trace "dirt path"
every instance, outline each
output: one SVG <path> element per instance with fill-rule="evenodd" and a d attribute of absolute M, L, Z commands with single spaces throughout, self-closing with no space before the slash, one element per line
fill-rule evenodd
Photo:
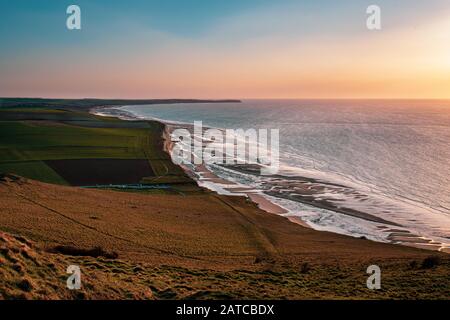
<path fill-rule="evenodd" d="M 270 264 L 272 264 L 278 254 L 278 252 L 275 247 L 267 236 L 264 232 L 255 221 L 254 221 L 247 215 L 231 204 L 226 200 L 220 196 L 214 195 L 213 197 L 221 203 L 232 210 L 236 215 L 237 219 L 240 224 L 248 234 L 252 241 L 255 246 L 260 253 L 260 255 L 256 258 Z"/>

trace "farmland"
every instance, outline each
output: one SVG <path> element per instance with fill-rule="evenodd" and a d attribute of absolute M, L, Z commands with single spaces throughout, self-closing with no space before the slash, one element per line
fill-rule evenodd
<path fill-rule="evenodd" d="M 50 183 L 66 185 L 127 184 L 144 182 L 165 181 L 164 183 L 181 182 L 193 185 L 192 181 L 186 177 L 183 171 L 172 163 L 168 154 L 163 151 L 161 143 L 162 125 L 156 122 L 146 121 L 122 121 L 118 119 L 101 117 L 84 112 L 80 112 L 64 109 L 47 109 L 40 107 L 30 107 L 26 108 L 0 108 L 0 172 L 16 174 L 28 178 Z"/>

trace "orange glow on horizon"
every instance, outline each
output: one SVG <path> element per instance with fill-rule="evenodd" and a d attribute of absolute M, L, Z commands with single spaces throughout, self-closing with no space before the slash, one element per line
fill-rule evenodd
<path fill-rule="evenodd" d="M 265 38 L 249 41 L 239 46 L 217 43 L 210 39 L 192 41 L 167 38 L 156 48 L 142 47 L 131 52 L 122 48 L 118 53 L 112 50 L 107 54 L 89 51 L 73 54 L 69 51 L 59 59 L 42 55 L 34 57 L 33 63 L 11 63 L 9 76 L 0 78 L 0 96 L 131 98 L 328 98 L 396 98 L 421 99 L 450 99 L 450 18 L 419 26 L 412 33 L 410 29 L 384 30 L 351 37 L 344 36 L 340 38 L 323 36 L 308 40 L 292 38 L 287 39 Z"/>

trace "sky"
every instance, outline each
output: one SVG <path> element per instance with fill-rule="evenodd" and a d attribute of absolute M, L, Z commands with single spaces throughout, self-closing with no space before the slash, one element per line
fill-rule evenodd
<path fill-rule="evenodd" d="M 301 0 L 138 0 L 119 1 L 108 0 L 0 0 L 0 97 L 106 98 L 237 98 L 241 99 L 262 98 L 392 98 L 450 99 L 450 2 L 446 0 L 344 0 L 340 1 L 326 0 L 305 1 Z M 66 26 L 67 8 L 71 3 L 81 7 L 81 30 L 68 30 Z M 381 30 L 367 30 L 367 6 L 377 4 L 381 9 Z"/>

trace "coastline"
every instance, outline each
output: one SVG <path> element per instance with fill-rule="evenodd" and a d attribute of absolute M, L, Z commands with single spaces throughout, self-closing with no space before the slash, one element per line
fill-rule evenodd
<path fill-rule="evenodd" d="M 5 110 L 0 113 L 9 125 L 17 129 L 7 137 L 28 131 L 43 147 L 44 152 L 53 145 L 48 136 L 57 137 L 60 144 L 60 163 L 67 163 L 66 171 L 56 171 L 61 179 L 67 179 L 67 173 L 74 169 L 81 178 L 88 177 L 95 183 L 106 176 L 120 182 L 134 169 L 122 159 L 127 156 L 151 166 L 152 171 L 140 172 L 137 176 L 139 183 L 152 185 L 154 189 L 140 190 L 110 187 L 101 189 L 80 187 L 71 180 L 58 180 L 51 176 L 37 176 L 22 172 L 17 164 L 2 171 L 11 173 L 0 174 L 0 200 L 4 207 L 0 216 L 2 251 L 0 298 L 120 299 L 133 297 L 137 299 L 329 299 L 367 298 L 372 299 L 390 299 L 403 297 L 437 299 L 446 295 L 449 286 L 448 271 L 450 257 L 446 254 L 384 243 L 303 227 L 278 214 L 267 213 L 245 196 L 221 195 L 201 187 L 173 162 L 164 150 L 170 148 L 172 141 L 162 139 L 165 127 L 157 121 L 124 121 L 92 115 L 86 112 L 34 110 L 29 111 Z M 65 281 L 54 282 L 65 274 L 67 265 L 80 265 L 86 278 L 81 292 L 68 291 Z M 373 291 L 366 288 L 366 267 L 375 264 L 383 270 L 385 290 Z M 66 153 L 72 144 L 89 141 L 87 153 Z M 118 147 L 117 142 L 125 136 L 127 140 L 118 145 L 127 148 L 124 153 L 98 152 L 108 146 Z M 87 160 L 73 162 L 73 157 L 85 156 Z M 32 286 L 18 286 L 25 278 Z M 99 158 L 108 159 L 109 163 L 97 163 Z M 98 171 L 89 171 L 89 161 Z M 106 173 L 101 169 L 109 167 Z"/>
<path fill-rule="evenodd" d="M 385 241 L 380 241 L 372 239 L 372 241 L 389 243 L 429 250 L 450 253 L 450 248 L 440 243 L 413 233 L 394 222 L 388 221 L 374 215 L 360 211 L 341 207 L 325 199 L 318 199 L 314 198 L 313 188 L 309 187 L 302 187 L 303 192 L 299 200 L 298 196 L 295 201 L 317 208 L 327 210 L 359 219 L 378 224 L 379 232 L 385 234 Z M 179 165 L 186 173 L 190 177 L 201 187 L 206 188 L 219 195 L 240 196 L 244 196 L 252 202 L 262 210 L 272 214 L 283 216 L 292 223 L 300 225 L 303 227 L 319 230 L 314 228 L 299 216 L 293 214 L 287 209 L 272 201 L 266 196 L 259 191 L 254 189 L 223 178 L 218 176 L 202 164 L 192 168 L 183 165 Z M 89 111 L 95 115 L 116 117 L 123 120 L 134 121 L 152 120 L 159 123 L 164 127 L 162 136 L 164 151 L 170 155 L 174 144 L 171 138 L 171 133 L 177 128 L 186 128 L 190 126 L 154 118 L 151 119 L 139 118 L 127 111 L 119 110 L 120 106 L 102 106 L 93 108 Z M 304 177 L 302 179 L 306 184 L 317 182 L 313 179 Z M 114 110 L 112 113 L 105 113 L 99 112 L 103 109 Z M 281 195 L 281 198 L 289 199 L 289 197 Z M 358 238 L 356 235 L 346 234 L 353 237 Z"/>
<path fill-rule="evenodd" d="M 288 210 L 269 200 L 260 194 L 258 194 L 251 188 L 242 187 L 236 183 L 222 178 L 216 175 L 204 165 L 200 165 L 196 166 L 195 171 L 187 167 L 188 166 L 179 165 L 186 173 L 189 176 L 201 186 L 209 189 L 219 195 L 220 193 L 215 190 L 210 189 L 204 182 L 208 182 L 224 186 L 224 190 L 232 196 L 245 196 L 262 210 L 272 214 L 281 215 L 288 213 Z M 95 115 L 106 116 L 114 116 L 122 120 L 131 121 L 143 120 L 144 119 L 139 119 L 127 112 L 119 110 L 119 106 L 100 106 L 92 108 L 89 112 Z M 162 136 L 163 142 L 163 147 L 164 151 L 171 155 L 172 150 L 174 143 L 171 138 L 171 133 L 178 127 L 185 127 L 159 119 L 151 119 L 163 125 L 163 132 Z M 299 217 L 293 216 L 285 216 L 288 220 L 303 227 L 312 229 L 313 228 Z M 116 115 L 102 113 L 103 109 L 116 110 Z M 202 175 L 200 180 L 198 174 Z"/>
<path fill-rule="evenodd" d="M 215 174 L 204 165 L 197 165 L 195 171 L 195 172 L 186 166 L 181 166 L 189 176 L 191 176 L 202 187 L 201 182 L 211 182 L 219 185 L 223 185 L 226 191 L 235 196 L 245 196 L 258 206 L 262 210 L 274 214 L 281 215 L 289 212 L 288 210 L 270 201 L 261 195 L 256 193 L 253 189 L 242 187 L 236 183 L 223 179 Z M 171 134 L 174 128 L 173 125 L 160 121 L 159 121 L 164 127 L 163 135 L 164 145 L 164 151 L 171 154 L 174 143 L 171 138 Z M 297 217 L 286 217 L 292 222 L 307 228 L 312 228 L 306 222 Z M 201 174 L 202 180 L 198 178 L 197 174 Z M 213 190 L 211 191 L 220 194 Z"/>

